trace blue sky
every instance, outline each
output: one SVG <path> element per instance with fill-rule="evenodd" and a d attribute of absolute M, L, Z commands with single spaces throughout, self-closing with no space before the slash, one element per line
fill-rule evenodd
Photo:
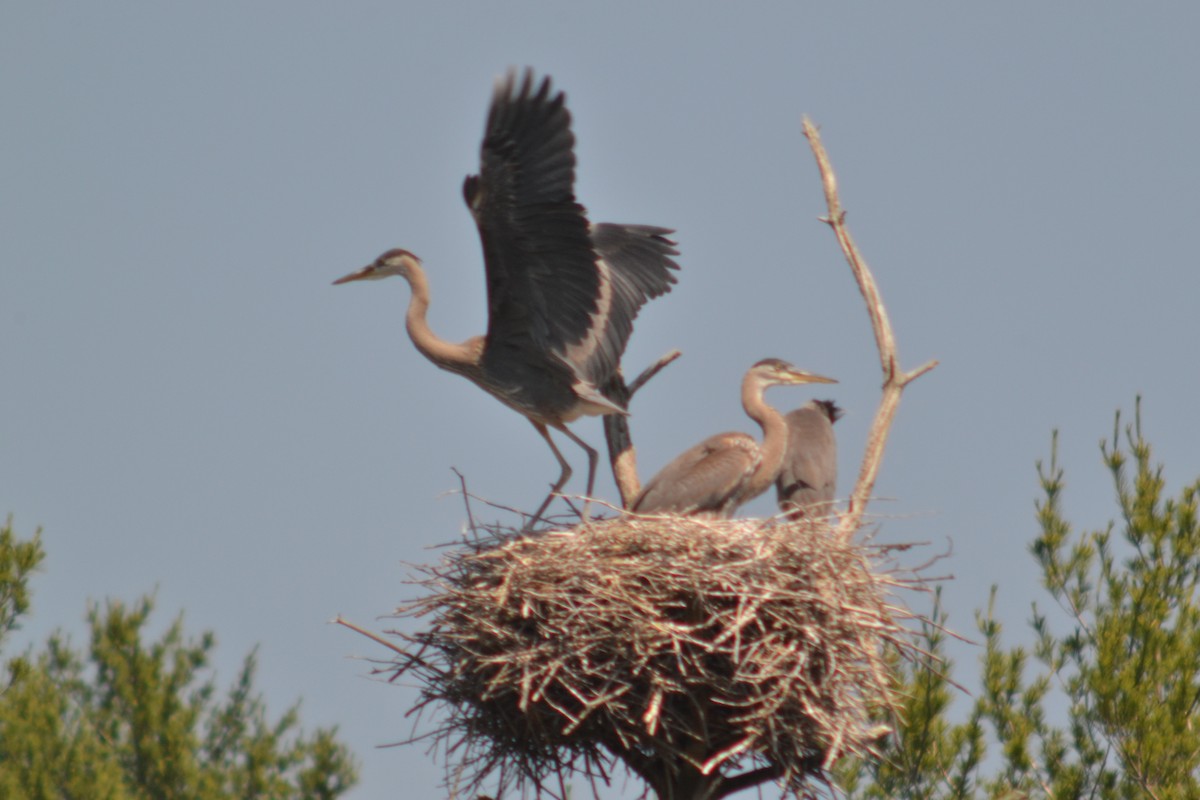
<path fill-rule="evenodd" d="M 636 398 L 632 424 L 644 475 L 708 433 L 753 427 L 738 408 L 737 381 L 752 362 L 773 355 L 842 381 L 824 392 L 841 403 L 841 490 L 850 489 L 881 378 L 863 305 L 828 229 L 815 168 L 799 129 L 805 113 L 821 126 L 855 234 L 887 299 L 904 367 L 943 362 L 906 392 L 872 508 L 886 541 L 954 541 L 946 593 L 953 626 L 968 633 L 992 583 L 1008 629 L 1017 635 L 1040 586 L 1026 546 L 1034 534 L 1035 460 L 1048 456 L 1051 430 L 1060 429 L 1068 514 L 1081 526 L 1101 526 L 1115 511 L 1096 445 L 1140 393 L 1146 430 L 1173 491 L 1200 474 L 1196 227 L 1200 212 L 1198 9 L 1193 5 L 689 3 L 217 3 L 10 4 L 0 25 L 0 507 L 26 532 L 43 525 L 49 558 L 37 581 L 31 639 L 60 626 L 81 635 L 85 600 L 157 592 L 162 623 L 182 609 L 190 630 L 215 629 L 220 673 L 228 681 L 249 648 L 260 645 L 260 682 L 275 713 L 302 695 L 305 724 L 337 724 L 364 765 L 358 797 L 439 796 L 440 768 L 418 747 L 374 749 L 407 736 L 412 689 L 375 684 L 354 655 L 379 656 L 377 647 L 325 622 L 337 613 L 370 624 L 410 595 L 403 563 L 436 560 L 432 546 L 456 538 L 465 519 L 452 466 L 478 495 L 533 509 L 557 467 L 530 425 L 479 390 L 425 362 L 402 332 L 405 284 L 328 285 L 393 245 L 418 252 L 430 272 L 433 329 L 457 341 L 485 328 L 479 240 L 459 194 L 462 177 L 473 170 L 493 79 L 511 65 L 531 65 L 567 92 L 578 142 L 578 195 L 593 219 L 675 227 L 684 266 L 676 290 L 644 311 L 625 358 L 632 373 L 673 347 L 685 354 Z M 809 389 L 777 388 L 767 397 L 785 410 L 815 396 Z M 974 686 L 974 649 L 956 649 L 959 681 Z M 600 423 L 590 419 L 574 430 L 600 446 Z M 613 788 L 611 797 L 635 797 L 633 784 Z M 616 497 L 607 475 L 599 494 Z"/>

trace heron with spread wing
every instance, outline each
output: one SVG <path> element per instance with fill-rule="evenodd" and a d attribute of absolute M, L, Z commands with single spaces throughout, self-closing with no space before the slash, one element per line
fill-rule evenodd
<path fill-rule="evenodd" d="M 593 495 L 598 453 L 566 426 L 583 415 L 627 414 L 627 410 L 604 394 L 603 388 L 618 376 L 619 363 L 640 307 L 670 290 L 678 266 L 670 256 L 679 255 L 665 228 L 589 222 L 574 195 L 574 139 L 563 93 L 552 91 L 549 77 L 536 82 L 530 69 L 519 75 L 513 70 L 497 82 L 486 123 L 479 174 L 466 177 L 463 188 L 465 201 L 477 224 L 482 244 L 488 299 L 487 333 L 456 344 L 437 337 L 425 321 L 431 293 L 421 259 L 405 249 L 390 249 L 367 267 L 338 279 L 335 284 L 397 276 L 405 278 L 412 290 L 405 328 L 417 349 L 438 367 L 463 375 L 531 421 L 560 464 L 560 475 L 530 522 L 538 520 L 573 472 L 547 430 L 559 430 L 588 454 L 587 498 Z"/>
<path fill-rule="evenodd" d="M 668 464 L 647 483 L 631 507 L 633 511 L 645 514 L 671 514 L 728 519 L 738 507 L 766 491 L 776 479 L 783 465 L 788 441 L 788 426 L 782 415 L 764 401 L 765 390 L 771 386 L 817 383 L 835 383 L 835 380 L 798 369 L 784 361 L 772 358 L 759 361 L 745 374 L 742 384 L 742 405 L 747 415 L 761 426 L 764 438 L 761 445 L 749 434 L 738 432 L 717 434 L 688 449 Z"/>
<path fill-rule="evenodd" d="M 788 413 L 785 417 L 789 432 L 786 457 L 776 482 L 776 493 L 779 506 L 792 520 L 808 516 L 828 516 L 832 511 L 832 505 L 836 492 L 837 468 L 837 447 L 833 424 L 843 416 L 843 410 L 830 400 L 814 400 Z"/>

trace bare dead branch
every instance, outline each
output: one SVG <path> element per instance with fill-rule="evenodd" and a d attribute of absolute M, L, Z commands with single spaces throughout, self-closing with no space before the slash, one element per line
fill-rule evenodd
<path fill-rule="evenodd" d="M 660 358 L 653 364 L 644 369 L 633 382 L 629 383 L 629 393 L 631 398 L 639 390 L 651 379 L 657 375 L 660 371 L 680 357 L 683 354 L 678 350 L 671 350 Z"/>
<path fill-rule="evenodd" d="M 612 470 L 624 508 L 628 508 L 640 493 L 640 481 L 637 471 L 635 450 L 633 446 L 627 418 L 617 415 L 605 415 L 603 422 Z M 617 373 L 602 389 L 604 395 L 623 407 L 628 408 L 633 395 L 664 368 L 681 356 L 680 350 L 672 350 L 642 371 L 632 383 L 626 384 L 621 373 Z"/>
<path fill-rule="evenodd" d="M 769 765 L 756 768 L 728 778 L 722 783 L 714 799 L 717 800 L 745 789 L 757 786 L 763 783 L 779 779 L 782 775 L 782 770 L 776 765 Z M 814 771 L 820 766 L 820 759 L 815 759 L 811 766 Z"/>
<path fill-rule="evenodd" d="M 858 478 L 838 528 L 838 535 L 846 541 L 858 530 L 877 478 L 890 429 L 904 388 L 908 383 L 934 368 L 938 362 L 933 360 L 908 373 L 900 372 L 894 335 L 880 292 L 871 272 L 853 240 L 845 223 L 845 213 L 839 200 L 836 177 L 815 125 L 805 117 L 802 126 L 818 165 L 828 209 L 828 216 L 821 219 L 832 228 L 854 276 L 866 304 L 875 337 L 884 378 L 880 404 L 871 426 Z"/>

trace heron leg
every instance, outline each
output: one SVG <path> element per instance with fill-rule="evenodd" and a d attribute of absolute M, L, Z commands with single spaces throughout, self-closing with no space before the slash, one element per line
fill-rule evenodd
<path fill-rule="evenodd" d="M 598 463 L 598 452 L 564 426 L 557 428 L 586 451 L 588 458 L 589 469 L 583 510 L 580 516 L 582 521 L 586 522 L 589 518 L 589 507 L 594 491 L 594 484 Z"/>
<path fill-rule="evenodd" d="M 531 423 L 546 442 L 558 461 L 561 469 L 560 476 L 552 486 L 550 492 L 537 510 L 532 516 L 529 523 L 529 527 L 533 526 L 542 516 L 556 495 L 566 483 L 572 475 L 572 469 L 553 441 L 545 425 L 531 420 Z"/>

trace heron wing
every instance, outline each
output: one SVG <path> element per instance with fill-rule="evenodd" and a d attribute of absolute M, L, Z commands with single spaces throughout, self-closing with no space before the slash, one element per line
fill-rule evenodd
<path fill-rule="evenodd" d="M 831 420 L 832 414 L 812 402 L 785 415 L 789 430 L 788 448 L 783 468 L 776 482 L 777 497 L 780 504 L 787 502 L 800 506 L 832 502 L 836 493 L 837 464 L 836 439 Z"/>
<path fill-rule="evenodd" d="M 676 280 L 672 273 L 680 267 L 670 256 L 679 255 L 674 242 L 667 238 L 670 229 L 649 226 L 599 223 L 591 226 L 591 240 L 599 259 L 598 266 L 601 272 L 601 295 L 587 333 L 581 341 L 568 347 L 564 356 L 581 371 L 582 376 L 596 385 L 601 385 L 616 372 L 639 310 L 649 300 L 668 292 Z"/>
<path fill-rule="evenodd" d="M 574 199 L 574 139 L 562 92 L 552 93 L 549 77 L 535 83 L 532 71 L 526 70 L 521 77 L 514 70 L 496 84 L 481 150 L 480 175 L 466 178 L 463 194 L 480 230 L 486 271 L 489 309 L 488 345 L 539 353 L 560 352 L 583 339 L 597 305 L 600 277 L 584 210 Z"/>
<path fill-rule="evenodd" d="M 754 438 L 744 433 L 732 432 L 715 435 L 685 451 L 669 463 L 648 482 L 632 506 L 632 510 L 644 513 L 674 512 L 683 514 L 710 511 L 723 511 L 759 461 L 759 447 Z"/>

